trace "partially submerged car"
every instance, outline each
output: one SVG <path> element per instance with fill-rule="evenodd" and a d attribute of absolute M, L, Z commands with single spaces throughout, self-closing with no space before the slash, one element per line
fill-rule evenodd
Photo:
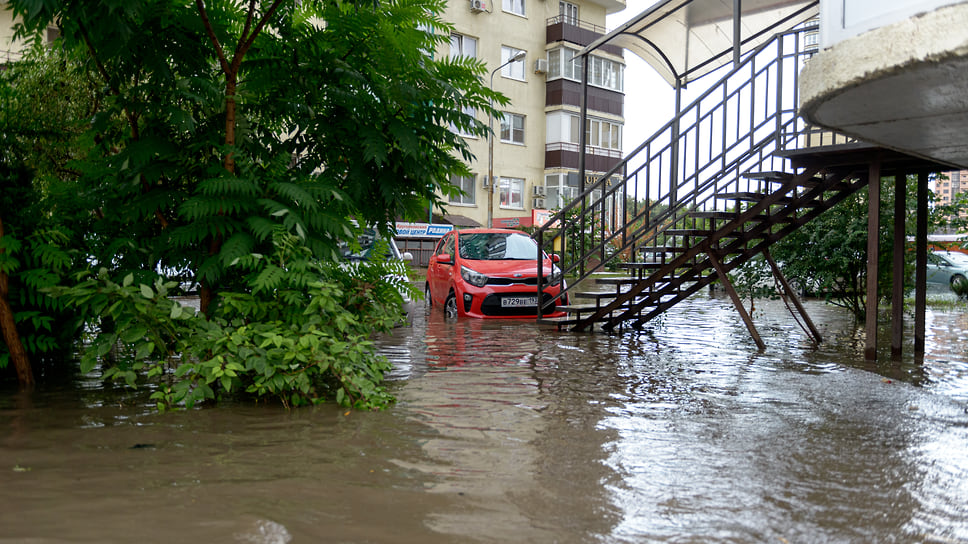
<path fill-rule="evenodd" d="M 410 282 L 407 272 L 407 264 L 413 260 L 412 254 L 408 252 L 401 253 L 394 239 L 381 237 L 378 231 L 369 227 L 362 230 L 357 239 L 357 244 L 341 244 L 341 251 L 342 257 L 351 267 L 354 262 L 366 261 L 371 262 L 383 262 L 387 264 L 388 273 L 383 279 L 397 287 L 403 299 L 403 309 L 404 317 L 400 324 L 410 326 L 413 320 L 414 302 L 408 289 L 402 288 Z"/>
<path fill-rule="evenodd" d="M 439 241 L 429 262 L 425 287 L 426 300 L 432 306 L 441 307 L 448 317 L 503 318 L 536 317 L 538 301 L 537 286 L 537 262 L 538 250 L 536 242 L 523 232 L 506 229 L 465 229 L 450 232 Z M 561 271 L 555 264 L 559 257 L 543 254 L 542 316 L 557 317 L 565 315 L 552 299 L 560 293 L 564 282 Z M 559 299 L 558 304 L 567 303 Z"/>
<path fill-rule="evenodd" d="M 968 276 L 968 255 L 955 251 L 934 251 L 928 253 L 927 258 L 926 281 L 930 283 L 948 286 L 952 286 L 958 281 L 965 280 Z"/>

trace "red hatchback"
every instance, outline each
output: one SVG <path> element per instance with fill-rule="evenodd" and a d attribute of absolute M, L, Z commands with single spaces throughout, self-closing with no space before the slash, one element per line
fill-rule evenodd
<path fill-rule="evenodd" d="M 452 231 L 439 241 L 429 262 L 425 292 L 429 305 L 442 307 L 448 317 L 504 318 L 537 317 L 537 272 L 536 267 L 537 243 L 524 233 L 514 230 L 481 228 Z M 559 294 L 564 283 L 560 269 L 554 264 L 559 259 L 543 254 L 543 317 L 558 317 L 566 314 L 557 310 L 551 299 Z"/>

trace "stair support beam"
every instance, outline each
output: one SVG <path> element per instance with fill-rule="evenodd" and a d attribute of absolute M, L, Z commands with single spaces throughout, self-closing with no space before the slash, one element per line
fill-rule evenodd
<path fill-rule="evenodd" d="M 891 315 L 891 360 L 900 362 L 902 355 L 902 345 L 904 321 L 903 316 L 904 280 L 905 229 L 906 215 L 906 174 L 903 170 L 895 173 L 895 192 L 894 222 L 893 229 L 894 234 L 893 247 Z"/>
<path fill-rule="evenodd" d="M 744 307 L 741 299 L 730 281 L 726 272 L 717 256 L 710 252 L 708 255 L 709 259 L 716 271 L 719 278 L 737 310 L 760 351 L 765 350 L 765 345 L 757 331 L 751 317 Z"/>
<path fill-rule="evenodd" d="M 918 363 L 923 362 L 925 351 L 925 329 L 927 245 L 928 199 L 928 172 L 922 171 L 918 173 L 916 229 L 915 240 L 916 249 L 915 280 L 915 340 L 914 345 L 915 359 Z"/>
<path fill-rule="evenodd" d="M 775 278 L 779 282 L 787 296 L 792 302 L 809 330 L 809 332 L 816 344 L 822 343 L 822 337 L 807 313 L 799 298 L 785 277 L 774 259 L 768 249 L 764 249 L 763 254 L 770 266 Z"/>
<path fill-rule="evenodd" d="M 867 269 L 865 331 L 865 361 L 877 361 L 877 333 L 878 299 L 877 293 L 879 248 L 880 178 L 880 159 L 875 159 L 869 164 L 868 179 L 868 214 Z"/>

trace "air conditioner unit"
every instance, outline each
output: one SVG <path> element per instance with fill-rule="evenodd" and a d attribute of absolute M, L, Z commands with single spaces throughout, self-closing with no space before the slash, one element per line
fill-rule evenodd
<path fill-rule="evenodd" d="M 546 205 L 546 199 L 542 198 L 533 198 L 532 203 L 532 208 L 539 209 L 544 209 Z"/>
<path fill-rule="evenodd" d="M 534 72 L 538 74 L 543 74 L 547 73 L 548 69 L 548 63 L 547 59 L 540 58 L 535 61 Z"/>
<path fill-rule="evenodd" d="M 470 10 L 475 13 L 483 12 L 487 10 L 486 4 L 486 0 L 470 0 Z"/>
<path fill-rule="evenodd" d="M 545 186 L 539 185 L 534 185 L 533 188 L 533 196 L 540 197 L 542 197 L 546 195 L 546 190 Z"/>

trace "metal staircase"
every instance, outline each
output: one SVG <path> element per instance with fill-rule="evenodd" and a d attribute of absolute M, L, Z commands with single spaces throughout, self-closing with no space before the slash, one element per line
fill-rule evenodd
<path fill-rule="evenodd" d="M 539 322 L 573 330 L 639 326 L 718 279 L 725 283 L 757 343 L 763 345 L 728 282 L 727 273 L 763 253 L 784 286 L 789 287 L 769 253 L 770 246 L 867 184 L 866 170 L 815 159 L 852 145 L 844 137 L 808 127 L 797 115 L 798 74 L 812 52 L 804 47 L 804 29 L 779 34 L 752 52 L 612 170 L 583 188 L 581 194 L 534 233 L 542 250 L 561 256 L 560 269 L 574 280 L 560 300 L 567 300 L 568 317 L 549 319 L 539 316 Z M 625 276 L 596 279 L 598 290 L 578 292 L 573 287 L 605 267 L 626 271 Z M 795 159 L 806 151 L 814 160 L 802 162 Z M 539 278 L 539 292 L 545 278 Z"/>

